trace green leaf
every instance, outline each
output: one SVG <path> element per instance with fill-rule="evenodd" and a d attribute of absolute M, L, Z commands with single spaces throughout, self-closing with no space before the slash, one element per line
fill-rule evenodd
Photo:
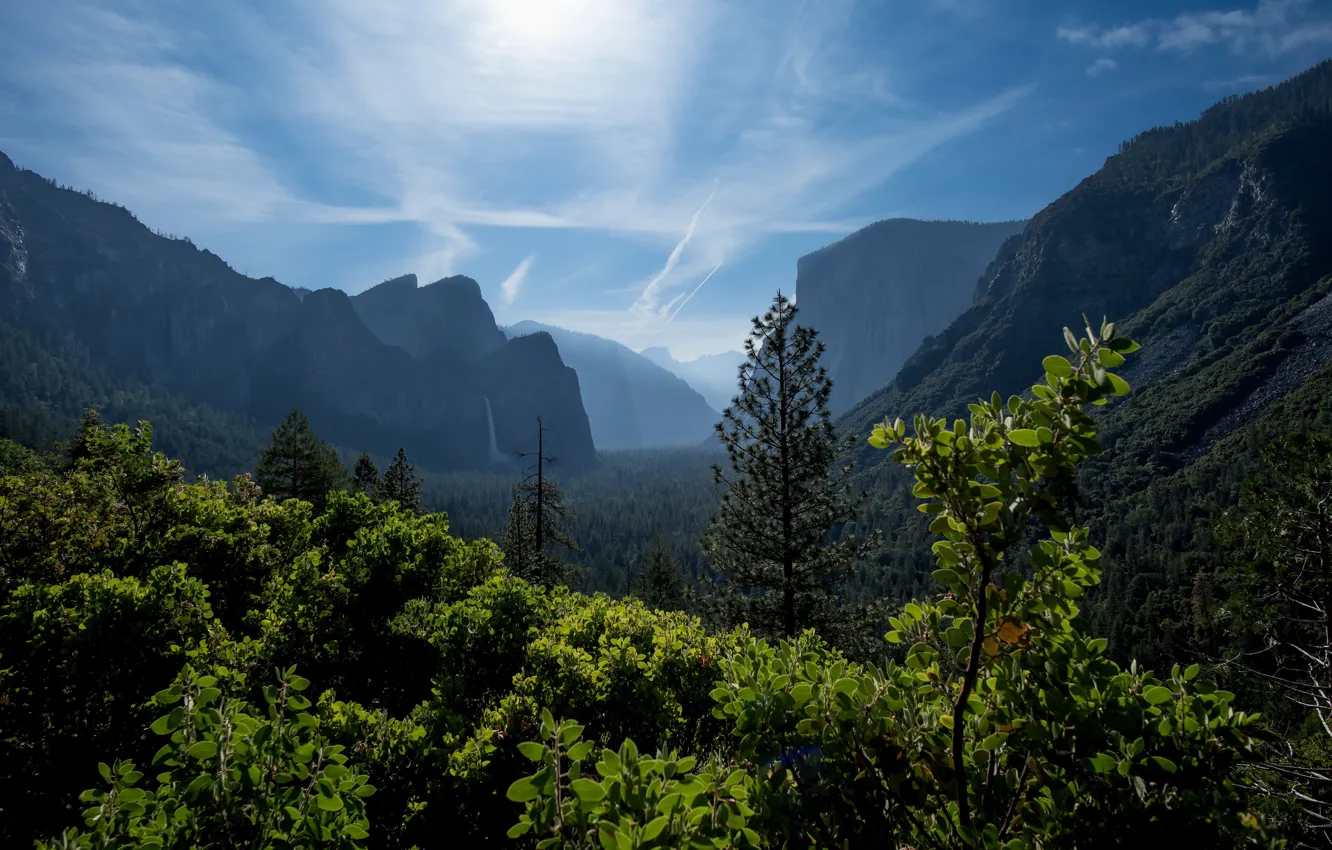
<path fill-rule="evenodd" d="M 1183 675 L 1185 681 L 1191 681 L 1200 673 L 1200 666 L 1196 663 L 1191 665 L 1185 670 Z"/>
<path fill-rule="evenodd" d="M 1032 448 L 1038 447 L 1040 443 L 1038 435 L 1036 431 L 1032 429 L 1013 429 L 1008 435 L 1010 442 L 1017 445 Z"/>
<path fill-rule="evenodd" d="M 1162 769 L 1171 774 L 1175 773 L 1177 770 L 1175 763 L 1168 759 L 1160 756 L 1153 756 L 1150 760 Z"/>
<path fill-rule="evenodd" d="M 365 798 L 375 795 L 377 789 L 373 786 L 368 784 L 363 784 L 356 789 L 354 793 L 356 797 Z"/>
<path fill-rule="evenodd" d="M 1175 696 L 1169 689 L 1161 686 L 1152 686 L 1143 693 L 1144 700 L 1153 705 L 1158 705 L 1173 700 Z"/>
<path fill-rule="evenodd" d="M 1066 358 L 1056 355 L 1052 355 L 1043 359 L 1042 364 L 1046 372 L 1058 378 L 1067 378 L 1073 375 L 1074 371 L 1072 367 Z"/>
<path fill-rule="evenodd" d="M 319 809 L 330 812 L 340 811 L 344 808 L 344 804 L 340 796 L 334 795 L 326 795 L 321 793 L 316 796 L 316 803 Z"/>
<path fill-rule="evenodd" d="M 218 746 L 216 742 L 207 740 L 197 742 L 188 749 L 187 754 L 191 757 L 200 760 L 205 760 L 213 758 L 218 753 Z"/>
<path fill-rule="evenodd" d="M 293 676 L 288 683 L 289 687 L 293 690 L 299 692 L 306 690 L 310 684 L 309 680 L 299 676 Z"/>
<path fill-rule="evenodd" d="M 1114 769 L 1117 764 L 1117 760 L 1109 755 L 1102 753 L 1091 757 L 1090 761 L 1092 769 L 1097 773 L 1105 773 Z"/>
<path fill-rule="evenodd" d="M 163 690 L 154 695 L 153 700 L 160 705 L 164 706 L 173 704 L 181 699 L 182 695 L 181 688 L 177 685 Z"/>
<path fill-rule="evenodd" d="M 1109 348 L 1102 348 L 1098 350 L 1098 358 L 1101 364 L 1108 368 L 1115 368 L 1124 364 L 1125 358 L 1120 354 Z"/>
<path fill-rule="evenodd" d="M 534 799 L 540 795 L 540 789 L 534 777 L 529 776 L 518 780 L 511 784 L 506 795 L 509 800 L 521 803 Z"/>
<path fill-rule="evenodd" d="M 578 762 L 584 761 L 592 751 L 595 745 L 590 741 L 581 741 L 571 746 L 568 752 L 568 757 L 571 761 Z"/>
<path fill-rule="evenodd" d="M 112 781 L 112 773 L 110 767 L 105 763 L 99 763 L 98 768 L 99 772 L 104 780 L 109 783 Z"/>
<path fill-rule="evenodd" d="M 665 815 L 661 815 L 649 822 L 642 830 L 641 837 L 644 841 L 652 841 L 662 832 L 669 822 L 669 818 Z"/>
<path fill-rule="evenodd" d="M 541 744 L 530 741 L 525 741 L 518 744 L 518 749 L 521 754 L 532 761 L 541 761 L 545 754 L 545 749 Z"/>
<path fill-rule="evenodd" d="M 532 827 L 531 821 L 525 820 L 516 824 L 509 829 L 507 833 L 507 838 L 514 839 L 520 837 L 530 831 Z"/>
<path fill-rule="evenodd" d="M 592 802 L 598 801 L 605 797 L 605 790 L 600 783 L 590 779 L 581 778 L 573 780 L 570 784 L 570 789 L 581 800 Z"/>
<path fill-rule="evenodd" d="M 364 828 L 356 824 L 350 824 L 343 828 L 343 834 L 355 840 L 365 839 L 369 836 L 369 832 Z"/>
<path fill-rule="evenodd" d="M 859 682 L 852 678 L 842 678 L 836 682 L 833 689 L 835 693 L 854 694 L 859 687 Z"/>
<path fill-rule="evenodd" d="M 1130 386 L 1124 379 L 1113 373 L 1105 373 L 1112 388 L 1112 394 L 1116 396 L 1120 396 L 1128 394 L 1130 390 Z"/>

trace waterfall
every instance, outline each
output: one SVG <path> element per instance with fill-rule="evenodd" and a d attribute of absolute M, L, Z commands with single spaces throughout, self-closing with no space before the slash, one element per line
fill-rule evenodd
<path fill-rule="evenodd" d="M 498 451 L 495 429 L 491 404 L 488 397 L 484 397 L 489 431 L 489 451 L 491 462 L 498 465 L 506 465 L 506 458 Z"/>

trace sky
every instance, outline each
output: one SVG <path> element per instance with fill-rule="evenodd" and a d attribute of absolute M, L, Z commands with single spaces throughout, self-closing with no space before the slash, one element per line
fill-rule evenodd
<path fill-rule="evenodd" d="M 1122 140 L 1152 126 L 1190 119 L 1221 97 L 1273 85 L 1332 54 L 1332 0 L 1049 0 L 379 0 L 46 0 L 0 3 L 0 148 L 21 166 L 124 205 L 153 229 L 190 237 L 244 273 L 307 288 L 337 287 L 352 293 L 410 271 L 426 282 L 457 273 L 476 278 L 501 325 L 529 319 L 610 337 L 634 348 L 666 345 L 679 360 L 735 348 L 777 289 L 794 292 L 796 258 L 876 220 L 893 217 L 992 221 L 1029 217 L 1100 167 Z"/>

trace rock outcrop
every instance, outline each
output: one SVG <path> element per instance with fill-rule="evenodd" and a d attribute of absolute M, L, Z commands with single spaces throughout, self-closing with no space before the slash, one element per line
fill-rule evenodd
<path fill-rule="evenodd" d="M 797 322 L 816 328 L 828 348 L 823 361 L 834 381 L 829 404 L 836 415 L 890 382 L 900 367 L 926 337 L 939 332 L 971 305 L 978 280 L 1005 240 L 1021 232 L 1025 222 L 983 223 L 892 219 L 878 222 L 797 260 Z"/>
<path fill-rule="evenodd" d="M 1294 387 L 1289 378 L 1311 370 L 1283 364 L 1323 356 L 1324 346 L 1309 344 L 1313 326 L 1299 319 L 1332 285 L 1332 67 L 1329 61 L 1282 85 L 1218 104 L 1193 122 L 1152 130 L 1125 144 L 1101 169 L 1036 215 L 1021 234 L 1005 243 L 977 285 L 975 304 L 936 336 L 927 339 L 905 363 L 892 383 L 843 416 L 842 425 L 864 434 L 887 415 L 908 417 L 919 410 L 952 417 L 979 394 L 1020 392 L 1038 376 L 1041 357 L 1063 350 L 1061 328 L 1106 316 L 1145 346 L 1124 375 L 1136 387 L 1133 399 L 1104 415 L 1108 444 L 1117 448 L 1135 478 L 1154 467 L 1184 465 L 1210 442 L 1253 419 L 1265 405 Z"/>
<path fill-rule="evenodd" d="M 553 337 L 565 363 L 576 371 L 584 405 L 597 449 L 605 450 L 695 446 L 707 436 L 720 417 L 696 390 L 679 377 L 619 343 L 592 335 L 525 321 L 508 328 L 507 332 L 515 341 L 535 332 Z"/>
<path fill-rule="evenodd" d="M 0 167 L 0 319 L 30 334 L 25 339 L 61 340 L 60 345 L 27 357 L 34 364 L 74 342 L 117 381 L 244 415 L 268 429 L 293 405 L 304 408 L 323 437 L 342 448 L 390 455 L 403 445 L 420 467 L 439 470 L 484 466 L 491 462 L 484 397 L 493 399 L 497 431 L 533 429 L 538 412 L 548 417 L 548 444 L 574 469 L 595 462 L 595 452 L 574 375 L 563 365 L 553 345 L 510 348 L 473 280 L 457 277 L 419 288 L 411 275 L 353 297 L 333 288 L 299 293 L 271 278 L 254 279 L 235 272 L 221 258 L 184 240 L 153 234 L 123 208 L 60 187 L 32 172 L 15 169 L 6 157 Z"/>

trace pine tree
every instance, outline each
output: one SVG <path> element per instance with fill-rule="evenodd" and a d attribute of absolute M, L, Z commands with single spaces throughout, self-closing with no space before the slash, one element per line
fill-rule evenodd
<path fill-rule="evenodd" d="M 634 592 L 648 607 L 666 611 L 684 610 L 684 588 L 680 565 L 663 537 L 659 535 L 654 538 L 642 571 L 635 577 Z"/>
<path fill-rule="evenodd" d="M 348 483 L 347 473 L 335 450 L 316 435 L 304 413 L 294 407 L 273 434 L 271 443 L 263 449 L 255 473 L 255 478 L 265 494 L 276 499 L 298 498 L 313 503 L 318 511 L 326 504 L 329 492 L 344 489 Z"/>
<path fill-rule="evenodd" d="M 380 481 L 378 468 L 369 455 L 363 452 L 356 461 L 353 474 L 353 486 L 356 491 L 363 493 L 376 501 L 379 497 Z"/>
<path fill-rule="evenodd" d="M 388 501 L 396 501 L 402 509 L 414 513 L 421 513 L 420 495 L 421 491 L 421 482 L 415 473 L 415 468 L 409 463 L 404 449 L 400 447 L 395 457 L 386 470 L 380 483 L 380 491 L 382 498 Z"/>
<path fill-rule="evenodd" d="M 733 623 L 747 622 L 760 633 L 793 637 L 808 627 L 825 630 L 839 626 L 835 587 L 866 547 L 830 539 L 830 533 L 854 518 L 857 506 L 848 486 L 851 463 L 835 467 L 840 449 L 827 405 L 831 382 L 819 361 L 825 347 L 812 329 L 793 324 L 797 307 L 778 293 L 766 315 L 754 319 L 751 334 L 745 345 L 747 360 L 739 370 L 739 393 L 715 429 L 727 452 L 730 471 L 714 466 L 714 480 L 727 486 L 717 512 L 700 543 L 723 584 L 714 603 L 722 620 Z"/>
<path fill-rule="evenodd" d="M 553 547 L 577 553 L 578 545 L 568 531 L 570 519 L 562 490 L 547 476 L 546 467 L 556 459 L 544 454 L 544 425 L 538 416 L 538 448 L 536 452 L 516 452 L 521 457 L 534 456 L 536 459 L 524 480 L 515 488 L 502 545 L 506 565 L 512 573 L 535 584 L 550 587 L 569 583 L 573 573 L 572 565 L 550 553 Z"/>

